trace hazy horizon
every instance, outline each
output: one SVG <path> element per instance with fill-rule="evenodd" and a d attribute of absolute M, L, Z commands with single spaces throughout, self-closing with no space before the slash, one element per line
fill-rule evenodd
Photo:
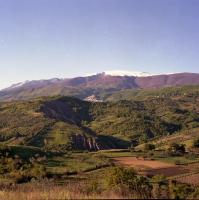
<path fill-rule="evenodd" d="M 124 0 L 31 0 L 27 1 L 23 0 L 0 0 L 0 67 L 1 71 L 0 80 L 0 89 L 7 87 L 15 83 L 22 82 L 26 80 L 34 80 L 54 78 L 69 78 L 113 70 L 147 72 L 153 74 L 157 74 L 181 72 L 188 72 L 199 73 L 197 54 L 199 50 L 199 13 L 198 15 L 199 4 L 199 0 Z"/>

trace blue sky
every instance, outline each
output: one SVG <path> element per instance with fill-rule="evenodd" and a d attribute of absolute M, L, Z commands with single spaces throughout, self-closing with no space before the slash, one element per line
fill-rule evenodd
<path fill-rule="evenodd" d="M 2 88 L 16 82 L 33 79 L 41 79 L 57 77 L 71 77 L 98 72 L 114 70 L 143 71 L 153 73 L 185 72 L 199 72 L 199 61 L 198 57 L 199 47 L 199 0 L 0 0 L 0 88 Z"/>

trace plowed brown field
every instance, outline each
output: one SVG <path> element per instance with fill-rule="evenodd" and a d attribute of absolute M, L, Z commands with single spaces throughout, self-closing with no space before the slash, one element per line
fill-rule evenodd
<path fill-rule="evenodd" d="M 140 169 L 144 169 L 148 168 L 152 169 L 156 169 L 168 167 L 172 167 L 175 166 L 175 165 L 159 161 L 151 160 L 146 160 L 134 157 L 117 157 L 119 158 L 114 158 L 115 162 L 121 163 L 121 164 L 134 167 Z"/>
<path fill-rule="evenodd" d="M 146 160 L 134 157 L 119 157 L 113 159 L 116 164 L 122 165 L 134 168 L 140 173 L 147 175 L 150 175 L 163 174 L 166 176 L 173 176 L 181 174 L 188 173 L 189 171 L 189 170 L 182 166 L 177 166 L 173 164 L 163 162 L 159 161 L 151 160 Z"/>
<path fill-rule="evenodd" d="M 183 183 L 190 184 L 195 186 L 199 186 L 199 174 L 191 174 L 193 175 L 189 175 L 178 178 L 176 178 L 177 181 Z"/>

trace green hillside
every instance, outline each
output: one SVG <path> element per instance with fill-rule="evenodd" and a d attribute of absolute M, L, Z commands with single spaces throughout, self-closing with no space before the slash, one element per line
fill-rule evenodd
<path fill-rule="evenodd" d="M 109 101 L 128 100 L 144 100 L 150 98 L 170 98 L 181 97 L 185 96 L 186 97 L 191 96 L 191 97 L 199 95 L 199 87 L 198 85 L 192 86 L 193 85 L 190 86 L 168 87 L 157 89 L 128 89 L 117 92 L 101 94 L 105 100 Z"/>
<path fill-rule="evenodd" d="M 118 101 L 111 101 L 94 103 L 82 101 L 78 99 L 70 97 L 44 97 L 26 101 L 4 102 L 0 103 L 0 140 L 2 144 L 17 145 L 25 145 L 39 147 L 47 150 L 60 151 L 67 151 L 68 149 L 85 150 L 95 150 L 115 148 L 126 148 L 134 144 L 140 144 L 152 138 L 171 135 L 180 131 L 184 131 L 189 130 L 190 132 L 195 128 L 199 127 L 199 87 L 194 86 L 179 88 L 166 88 L 161 90 L 139 91 L 124 91 L 121 98 L 121 93 L 116 93 L 108 98 L 109 101 L 112 98 Z"/>

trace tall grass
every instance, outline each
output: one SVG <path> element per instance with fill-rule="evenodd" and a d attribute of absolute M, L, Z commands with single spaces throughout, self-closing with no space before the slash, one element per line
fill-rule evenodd
<path fill-rule="evenodd" d="M 73 183 L 62 185 L 60 185 L 52 183 L 28 183 L 26 184 L 9 186 L 1 187 L 0 190 L 0 199 L 3 200 L 52 200 L 73 199 L 137 199 L 141 198 L 139 197 L 135 194 L 129 193 L 125 189 L 113 190 L 105 190 L 93 191 L 95 190 L 91 189 L 91 186 L 86 183 Z"/>

